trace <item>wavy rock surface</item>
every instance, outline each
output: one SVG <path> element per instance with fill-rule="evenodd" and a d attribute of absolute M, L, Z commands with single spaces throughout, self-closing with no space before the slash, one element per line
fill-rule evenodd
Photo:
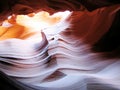
<path fill-rule="evenodd" d="M 15 19 L 13 18 L 9 20 L 14 26 L 9 26 L 4 23 L 0 28 L 1 32 L 0 33 L 0 69 L 2 78 L 10 82 L 13 82 L 14 85 L 12 85 L 15 89 L 22 90 L 98 90 L 96 89 L 105 90 L 120 90 L 120 81 L 119 77 L 120 71 L 120 64 L 119 57 L 111 57 L 105 55 L 111 55 L 112 51 L 108 52 L 96 52 L 90 49 L 110 30 L 117 13 L 120 9 L 120 5 L 113 5 L 100 8 L 92 11 L 88 11 L 82 4 L 78 1 L 77 0 L 73 1 L 72 0 L 64 1 L 51 0 L 49 1 L 44 0 L 44 2 L 39 0 L 39 3 L 30 3 L 34 1 L 29 1 L 19 0 L 18 3 L 20 3 L 13 6 L 10 12 L 17 14 L 25 14 L 30 13 L 35 11 L 36 12 L 44 10 L 51 13 L 55 16 L 51 19 L 57 19 L 55 17 L 63 17 L 56 22 L 49 26 L 39 27 L 37 33 L 30 32 L 26 31 L 25 26 L 26 24 L 21 24 L 24 28 L 22 26 L 12 27 L 16 26 L 15 21 L 10 21 Z M 54 14 L 52 13 L 58 12 L 58 11 L 65 11 L 59 14 Z M 49 23 L 49 17 L 45 22 Z M 0 87 L 3 88 L 1 83 L 0 81 Z M 15 31 L 11 28 L 16 28 Z M 6 15 L 9 15 L 8 11 Z M 63 10 L 69 10 L 71 11 L 66 11 Z M 22 10 L 24 8 L 28 9 Z M 61 5 L 58 4 L 61 3 Z M 41 35 L 40 32 L 38 32 L 41 31 Z M 35 7 L 33 8 L 30 7 Z M 33 21 L 36 22 L 38 21 Z"/>

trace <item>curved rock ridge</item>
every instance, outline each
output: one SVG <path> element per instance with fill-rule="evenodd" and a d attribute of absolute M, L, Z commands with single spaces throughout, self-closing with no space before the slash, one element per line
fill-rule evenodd
<path fill-rule="evenodd" d="M 120 70 L 119 72 L 120 67 L 120 63 L 119 58 L 108 58 L 104 57 L 105 52 L 92 52 L 91 48 L 105 33 L 109 31 L 110 26 L 111 26 L 116 14 L 120 9 L 120 4 L 101 8 L 95 10 L 91 12 L 87 10 L 81 11 L 67 11 L 55 13 L 50 16 L 45 14 L 46 18 L 44 19 L 48 23 L 47 21 L 51 20 L 51 16 L 53 15 L 52 20 L 56 19 L 59 21 L 49 25 L 41 28 L 37 31 L 35 27 L 32 27 L 32 24 L 25 24 L 21 22 L 17 22 L 18 26 L 13 32 L 16 32 L 11 34 L 4 34 L 10 32 L 6 32 L 12 30 L 11 27 L 16 26 L 16 22 L 13 20 L 17 18 L 13 15 L 8 22 L 13 24 L 13 26 L 3 23 L 1 28 L 0 37 L 1 38 L 0 45 L 0 69 L 8 78 L 8 80 L 15 82 L 18 86 L 23 88 L 23 90 L 27 90 L 28 87 L 34 90 L 97 90 L 98 88 L 102 90 L 108 89 L 111 90 L 119 90 L 120 88 L 119 78 Z M 29 20 L 33 19 L 35 15 L 28 14 L 29 18 L 25 16 L 27 18 L 22 18 L 22 20 Z M 20 38 L 17 34 L 23 30 L 23 36 L 27 34 L 26 38 Z M 35 24 L 37 21 L 42 22 L 42 21 L 37 20 L 41 18 L 37 18 L 34 22 Z M 38 33 L 30 33 L 31 29 L 32 30 Z M 65 6 L 67 4 L 71 4 L 67 2 L 64 2 Z M 53 2 L 57 0 L 49 0 Z M 28 28 L 29 25 L 32 29 Z M 61 15 L 59 17 L 58 13 Z"/>

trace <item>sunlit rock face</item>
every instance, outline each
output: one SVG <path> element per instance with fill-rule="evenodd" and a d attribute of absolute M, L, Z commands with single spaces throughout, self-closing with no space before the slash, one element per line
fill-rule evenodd
<path fill-rule="evenodd" d="M 91 50 L 92 46 L 104 36 L 109 30 L 116 16 L 118 10 L 120 10 L 120 5 L 115 5 L 107 7 L 99 8 L 90 12 L 83 7 L 78 8 L 80 4 L 78 4 L 75 8 L 74 5 L 77 2 L 70 3 L 71 0 L 67 1 L 61 1 L 49 0 L 55 2 L 52 4 L 46 2 L 48 1 L 43 2 L 45 3 L 40 11 L 33 12 L 34 10 L 30 6 L 35 6 L 35 3 L 31 4 L 26 1 L 26 5 L 21 7 L 17 9 L 17 4 L 12 10 L 16 12 L 10 16 L 1 24 L 0 29 L 0 70 L 6 75 L 7 79 L 13 82 L 15 86 L 22 88 L 26 90 L 95 90 L 99 89 L 104 90 L 120 90 L 119 76 L 120 70 L 120 65 L 119 58 L 111 58 L 104 56 L 107 54 L 109 55 L 110 52 L 95 52 Z M 28 11 L 27 14 L 22 14 L 22 15 L 15 10 L 21 10 L 20 8 L 27 7 L 28 10 L 32 10 L 32 13 Z M 48 7 L 55 7 L 55 5 L 57 10 L 61 10 L 59 12 Z M 58 2 L 59 3 L 62 3 L 64 8 L 62 6 L 58 6 Z M 51 10 L 50 12 L 45 11 L 45 8 L 49 8 L 48 11 Z M 23 4 L 24 0 L 20 0 L 21 4 Z M 39 9 L 41 7 L 36 6 L 35 9 Z M 61 11 L 65 9 L 65 8 L 70 10 Z M 54 4 L 56 2 L 57 4 Z M 37 4 L 40 5 L 40 3 Z"/>

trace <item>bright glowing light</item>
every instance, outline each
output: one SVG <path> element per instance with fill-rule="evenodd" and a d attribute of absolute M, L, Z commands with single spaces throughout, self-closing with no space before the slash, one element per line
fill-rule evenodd
<path fill-rule="evenodd" d="M 41 36 L 41 30 L 43 31 L 44 29 L 49 28 L 51 29 L 46 29 L 49 30 L 44 32 L 51 32 L 51 30 L 54 34 L 56 31 L 55 32 L 53 27 L 52 29 L 51 27 L 53 26 L 58 28 L 59 26 L 60 28 L 60 23 L 61 21 L 63 25 L 63 20 L 64 20 L 69 16 L 71 12 L 68 11 L 55 13 L 56 14 L 50 15 L 48 12 L 42 11 L 41 12 L 28 14 L 29 15 L 13 15 L 8 17 L 8 20 L 5 20 L 2 25 L 0 29 L 3 29 L 1 28 L 5 27 L 5 30 L 4 31 L 8 31 L 4 33 L 7 33 L 5 34 L 1 37 L 1 40 L 9 38 L 18 38 L 23 39 L 30 38 L 31 40 L 31 36 L 33 38 L 40 38 Z M 64 25 L 67 26 L 64 28 L 68 27 L 68 25 Z M 56 30 L 60 31 L 59 29 L 55 29 Z M 0 30 L 2 33 L 3 31 L 3 30 Z M 56 25 L 58 26 L 55 26 Z"/>
<path fill-rule="evenodd" d="M 33 31 L 34 30 L 39 31 L 44 28 L 51 26 L 51 25 L 57 23 L 55 22 L 59 22 L 60 18 L 61 17 L 51 17 L 48 12 L 42 12 L 44 11 L 40 12 L 36 14 L 33 14 L 35 15 L 31 17 L 27 15 L 18 15 L 16 18 L 16 23 L 20 25 L 24 26 L 28 29 L 32 30 Z"/>

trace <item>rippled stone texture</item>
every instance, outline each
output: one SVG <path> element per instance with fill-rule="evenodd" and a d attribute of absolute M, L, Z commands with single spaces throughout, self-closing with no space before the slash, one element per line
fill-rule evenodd
<path fill-rule="evenodd" d="M 8 21 L 5 21 L 0 28 L 1 32 L 0 33 L 1 38 L 0 45 L 0 71 L 3 71 L 0 74 L 3 81 L 6 81 L 6 78 L 9 82 L 13 82 L 12 86 L 16 89 L 29 90 L 95 90 L 99 89 L 103 90 L 107 89 L 112 90 L 120 90 L 119 79 L 119 73 L 120 65 L 119 58 L 108 58 L 104 56 L 106 52 L 95 52 L 91 51 L 91 47 L 105 35 L 110 29 L 117 14 L 116 14 L 120 9 L 120 5 L 113 5 L 107 3 L 102 5 L 102 1 L 101 1 L 93 2 L 93 4 L 96 4 L 99 7 L 93 7 L 90 9 L 82 2 L 85 6 L 81 6 L 81 3 L 79 3 L 79 0 L 73 0 L 75 1 L 69 0 L 63 1 L 51 0 L 42 2 L 36 3 L 37 0 L 34 1 L 34 3 L 30 3 L 34 0 L 29 1 L 19 0 L 16 5 L 13 6 L 10 12 L 14 12 L 16 14 L 29 14 L 24 16 L 25 15 L 17 16 L 21 19 L 16 18 L 16 15 L 11 17 Z M 42 10 L 49 11 L 49 13 L 45 12 L 40 15 L 43 15 L 42 20 L 39 18 L 34 18 L 35 14 L 30 12 L 37 12 Z M 67 9 L 71 11 L 60 12 L 59 14 L 54 12 L 63 11 Z M 90 3 L 95 0 L 86 0 Z M 97 8 L 105 5 L 105 8 Z M 1 85 L 5 85 L 0 82 L 0 87 L 2 87 Z M 51 17 L 49 14 L 55 13 Z M 107 7 L 106 5 L 112 5 Z M 44 5 L 39 6 L 43 3 Z M 100 6 L 98 4 L 101 2 Z M 53 22 L 51 25 L 51 20 Z M 48 23 L 44 25 L 44 23 Z M 92 10 L 94 11 L 87 11 Z"/>

